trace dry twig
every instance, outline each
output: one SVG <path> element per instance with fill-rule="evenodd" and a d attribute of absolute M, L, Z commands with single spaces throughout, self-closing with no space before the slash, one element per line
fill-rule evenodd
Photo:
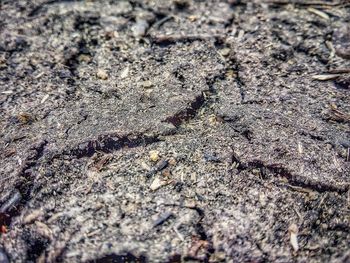
<path fill-rule="evenodd" d="M 264 0 L 263 3 L 272 4 L 286 5 L 287 4 L 294 4 L 304 6 L 325 6 L 330 7 L 341 6 L 345 6 L 343 7 L 350 5 L 350 1 L 348 0 L 343 0 L 328 2 L 316 0 L 312 1 L 299 1 L 293 0 L 295 1 L 287 0 Z"/>
<path fill-rule="evenodd" d="M 343 112 L 338 109 L 334 106 L 332 104 L 331 109 L 330 119 L 335 121 L 342 122 L 350 122 L 350 114 L 348 113 Z"/>

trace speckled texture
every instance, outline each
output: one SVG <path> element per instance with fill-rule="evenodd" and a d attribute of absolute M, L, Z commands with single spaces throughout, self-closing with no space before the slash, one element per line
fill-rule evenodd
<path fill-rule="evenodd" d="M 220 262 L 348 262 L 350 233 L 349 156 L 350 141 L 349 50 L 349 34 L 350 10 L 347 1 L 202 1 L 196 0 L 136 1 L 2 1 L 0 13 L 0 102 L 2 113 L 0 119 L 1 136 L 0 185 L 0 258 L 7 256 L 11 262 L 176 262 L 186 261 Z M 297 235 L 297 250 L 292 236 Z"/>

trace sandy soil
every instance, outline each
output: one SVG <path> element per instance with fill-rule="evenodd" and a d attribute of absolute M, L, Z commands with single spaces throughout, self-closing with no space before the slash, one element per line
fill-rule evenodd
<path fill-rule="evenodd" d="M 0 262 L 316 262 L 350 262 L 350 128 L 350 1 L 302 0 L 287 1 L 191 0 L 70 1 L 66 0 L 1 0 L 0 5 L 0 239 Z"/>

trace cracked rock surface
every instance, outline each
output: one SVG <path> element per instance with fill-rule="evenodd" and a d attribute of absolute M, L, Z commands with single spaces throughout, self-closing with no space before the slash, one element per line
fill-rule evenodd
<path fill-rule="evenodd" d="M 12 262 L 179 262 L 183 261 L 222 262 L 348 262 L 350 233 L 350 67 L 349 38 L 350 7 L 348 1 L 286 1 L 178 0 L 82 1 L 7 0 L 0 2 L 0 138 L 0 258 Z"/>

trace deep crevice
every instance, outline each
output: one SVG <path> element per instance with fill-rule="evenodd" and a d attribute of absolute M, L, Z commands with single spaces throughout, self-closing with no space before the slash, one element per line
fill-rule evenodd
<path fill-rule="evenodd" d="M 274 174 L 274 175 L 278 175 L 286 178 L 291 185 L 310 189 L 320 193 L 327 192 L 332 192 L 343 193 L 349 190 L 349 185 L 333 185 L 329 183 L 311 180 L 299 176 L 294 174 L 286 168 L 281 164 L 266 164 L 260 160 L 253 160 L 245 163 L 241 161 L 237 155 L 233 153 L 232 156 L 232 161 L 238 164 L 237 168 L 239 171 L 243 171 L 256 169 L 260 169 L 262 175 L 264 176 L 268 171 Z"/>
<path fill-rule="evenodd" d="M 81 143 L 75 147 L 67 151 L 63 152 L 62 156 L 63 155 L 73 156 L 77 158 L 90 157 L 94 155 L 95 153 L 99 152 L 110 153 L 114 151 L 120 150 L 120 149 L 125 147 L 132 148 L 143 146 L 145 146 L 161 141 L 157 135 L 153 136 L 137 135 L 139 136 L 126 135 L 122 136 L 115 134 L 111 134 L 109 135 L 102 135 L 98 138 L 94 140 L 89 140 Z"/>
<path fill-rule="evenodd" d="M 28 17 L 32 17 L 37 15 L 44 10 L 45 10 L 46 7 L 53 4 L 65 3 L 65 2 L 69 3 L 70 2 L 81 2 L 77 0 L 49 0 L 45 2 L 32 8 L 32 10 L 28 13 Z"/>
<path fill-rule="evenodd" d="M 100 258 L 88 261 L 87 263 L 118 263 L 133 262 L 137 263 L 148 262 L 147 258 L 144 256 L 143 255 L 137 256 L 129 252 L 128 252 L 124 254 L 115 254 L 115 253 L 104 256 Z"/>
<path fill-rule="evenodd" d="M 161 47 L 166 47 L 170 45 L 174 45 L 180 43 L 184 43 L 198 41 L 209 41 L 211 40 L 215 42 L 223 42 L 225 38 L 223 35 L 208 35 L 201 34 L 197 35 L 157 35 L 151 36 L 150 34 L 149 38 L 150 42 L 154 45 L 157 45 Z"/>
<path fill-rule="evenodd" d="M 233 69 L 236 73 L 236 75 L 235 80 L 238 86 L 240 95 L 241 97 L 241 102 L 239 103 L 243 104 L 245 103 L 245 99 L 246 93 L 245 88 L 245 84 L 241 77 L 240 76 L 240 63 L 239 63 L 237 58 L 233 58 L 229 60 L 229 63 L 232 64 Z"/>
<path fill-rule="evenodd" d="M 9 192 L 9 194 L 3 198 L 2 203 L 0 209 L 0 226 L 9 226 L 11 223 L 13 218 L 19 216 L 23 208 L 31 198 L 32 189 L 35 185 L 35 180 L 36 176 L 33 174 L 31 169 L 37 165 L 39 159 L 43 156 L 45 148 L 48 143 L 46 140 L 43 140 L 33 145 L 29 149 L 29 153 L 16 176 L 18 180 L 13 190 Z"/>
<path fill-rule="evenodd" d="M 180 125 L 186 121 L 187 121 L 195 116 L 200 108 L 205 104 L 206 100 L 203 93 L 200 95 L 198 95 L 190 105 L 189 107 L 179 112 L 172 116 L 165 119 L 165 123 L 166 122 L 172 123 L 175 127 L 179 127 Z"/>
<path fill-rule="evenodd" d="M 25 240 L 27 244 L 27 262 L 38 262 L 38 258 L 43 254 L 49 245 L 50 243 L 51 242 L 47 239 L 42 237 L 38 237 L 26 236 Z M 30 235 L 29 232 L 28 235 Z"/>
<path fill-rule="evenodd" d="M 206 81 L 207 87 L 208 85 L 208 90 L 204 91 L 199 95 L 195 97 L 195 98 L 189 106 L 189 107 L 179 112 L 172 116 L 165 119 L 165 123 L 166 122 L 173 124 L 177 129 L 180 126 L 185 122 L 191 119 L 192 119 L 198 114 L 199 110 L 208 105 L 211 101 L 213 96 L 217 94 L 217 92 L 215 88 L 214 87 L 215 82 L 219 79 L 223 77 L 221 73 L 211 78 L 207 78 Z"/>

